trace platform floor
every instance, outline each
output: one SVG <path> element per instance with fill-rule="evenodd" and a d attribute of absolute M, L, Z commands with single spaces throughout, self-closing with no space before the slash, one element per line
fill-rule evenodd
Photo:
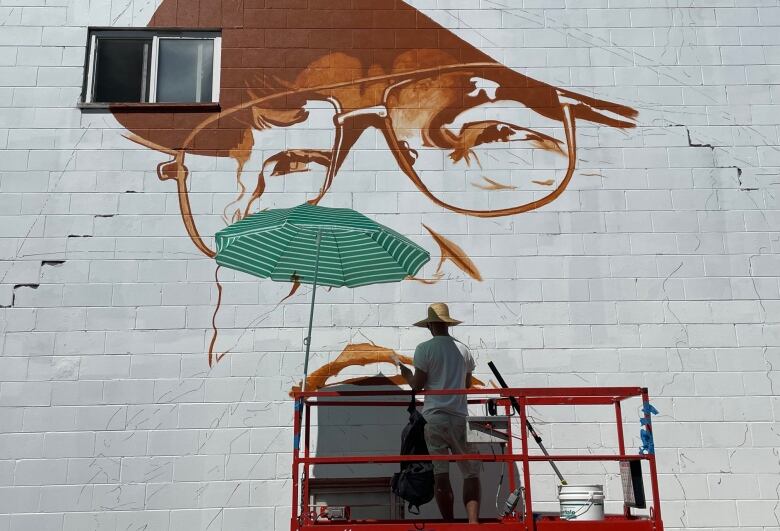
<path fill-rule="evenodd" d="M 454 521 L 446 522 L 433 520 L 419 521 L 414 520 L 392 521 L 368 521 L 320 522 L 313 524 L 301 526 L 299 531 L 356 531 L 360 530 L 383 531 L 465 531 L 472 530 L 476 527 L 484 531 L 662 531 L 662 527 L 656 527 L 655 522 L 645 517 L 628 519 L 621 515 L 607 515 L 604 520 L 591 522 L 583 521 L 565 521 L 554 515 L 537 515 L 534 519 L 533 525 L 529 527 L 522 521 L 512 521 L 482 520 L 477 527 L 465 521 Z"/>

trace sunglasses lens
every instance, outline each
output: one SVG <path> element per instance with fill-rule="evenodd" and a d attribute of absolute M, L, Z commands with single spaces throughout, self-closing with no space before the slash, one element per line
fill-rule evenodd
<path fill-rule="evenodd" d="M 530 108 L 519 101 L 498 99 L 496 88 L 474 89 L 473 78 L 460 77 L 452 79 L 425 80 L 402 87 L 390 102 L 390 114 L 397 136 L 405 141 L 417 153 L 413 168 L 419 178 L 432 195 L 445 204 L 468 210 L 490 211 L 519 208 L 549 194 L 566 175 L 569 164 L 568 150 L 564 125 L 561 121 L 546 117 L 555 113 Z M 416 101 L 417 115 L 427 118 L 426 123 L 412 117 L 409 107 Z M 451 104 L 458 101 L 464 102 L 458 107 Z M 444 100 L 448 104 L 438 107 Z"/>
<path fill-rule="evenodd" d="M 414 165 L 414 169 L 422 182 L 436 198 L 449 205 L 470 210 L 496 210 L 516 207 L 529 203 L 550 192 L 565 177 L 568 161 L 565 143 L 550 143 L 553 147 L 536 145 L 525 140 L 526 132 L 520 131 L 515 133 L 506 141 L 480 144 L 465 148 L 459 147 L 448 149 L 426 147 L 409 141 L 410 146 L 418 152 L 418 158 Z"/>

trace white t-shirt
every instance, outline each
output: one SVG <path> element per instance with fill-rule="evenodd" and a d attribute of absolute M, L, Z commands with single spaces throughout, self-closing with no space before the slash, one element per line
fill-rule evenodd
<path fill-rule="evenodd" d="M 426 390 L 464 389 L 466 374 L 475 370 L 475 362 L 467 347 L 450 336 L 435 336 L 428 340 L 418 345 L 415 351 L 413 361 L 414 367 L 427 373 L 427 379 L 424 386 Z M 440 411 L 459 416 L 467 416 L 467 395 L 430 395 L 425 397 L 422 416 L 426 417 L 436 411 Z"/>

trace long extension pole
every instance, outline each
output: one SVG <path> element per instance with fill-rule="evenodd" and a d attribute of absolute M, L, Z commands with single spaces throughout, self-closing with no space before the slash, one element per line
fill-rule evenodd
<path fill-rule="evenodd" d="M 317 233 L 316 242 L 316 254 L 314 276 L 312 291 L 308 329 L 307 336 L 304 341 L 306 347 L 305 354 L 304 371 L 302 387 L 302 391 L 306 391 L 306 383 L 308 372 L 308 368 L 311 342 L 312 328 L 316 294 L 318 275 L 322 231 L 320 228 Z"/>
<path fill-rule="evenodd" d="M 534 439 L 542 451 L 544 455 L 549 457 L 549 453 L 543 444 L 542 439 L 535 430 L 529 420 L 526 418 L 525 424 L 528 431 Z M 508 386 L 496 367 L 491 360 L 488 365 L 501 386 L 506 389 Z M 566 485 L 567 483 L 554 461 L 548 460 L 549 463 L 562 484 Z M 509 398 L 510 402 L 518 415 L 521 415 L 520 406 L 515 397 L 511 396 Z"/>

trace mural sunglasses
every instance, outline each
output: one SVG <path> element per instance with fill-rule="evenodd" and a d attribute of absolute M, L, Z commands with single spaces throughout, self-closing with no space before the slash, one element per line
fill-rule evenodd
<path fill-rule="evenodd" d="M 429 68 L 394 74 L 377 75 L 349 81 L 299 89 L 291 88 L 253 99 L 209 116 L 191 131 L 178 150 L 174 150 L 151 143 L 135 135 L 128 135 L 131 140 L 151 148 L 171 155 L 172 159 L 159 164 L 156 171 L 160 180 L 176 180 L 181 213 L 187 231 L 198 249 L 211 258 L 215 253 L 203 241 L 196 227 L 188 195 L 187 181 L 189 173 L 184 161 L 186 153 L 194 150 L 193 145 L 198 134 L 210 127 L 216 126 L 219 120 L 240 112 L 286 100 L 317 100 L 331 102 L 336 112 L 334 118 L 335 133 L 323 184 L 317 196 L 308 202 L 316 205 L 328 191 L 355 140 L 369 127 L 374 127 L 381 133 L 399 168 L 419 191 L 435 204 L 449 211 L 474 217 L 491 218 L 517 214 L 537 209 L 552 202 L 562 194 L 572 179 L 576 165 L 575 116 L 584 109 L 586 119 L 596 112 L 584 101 L 584 96 L 537 82 L 519 74 L 498 63 L 480 62 Z M 405 141 L 400 139 L 392 119 L 393 108 L 390 102 L 399 91 L 417 82 L 436 79 L 449 73 L 494 81 L 501 90 L 505 76 L 512 76 L 535 83 L 538 87 L 534 93 L 528 86 L 510 87 L 505 95 L 499 95 L 496 99 L 520 101 L 530 108 L 561 122 L 565 136 L 565 155 L 568 159 L 564 175 L 555 187 L 539 198 L 507 208 L 489 209 L 471 209 L 446 201 L 429 188 L 414 166 L 417 154 Z M 340 102 L 332 94 L 339 89 L 364 86 L 374 83 L 385 83 L 380 103 L 374 106 L 343 111 Z M 265 182 L 261 177 L 246 208 L 247 215 L 252 205 L 265 191 Z M 541 109 L 512 96 L 528 99 L 525 94 L 537 94 L 536 99 L 541 101 Z M 490 100 L 486 93 L 483 99 Z"/>

